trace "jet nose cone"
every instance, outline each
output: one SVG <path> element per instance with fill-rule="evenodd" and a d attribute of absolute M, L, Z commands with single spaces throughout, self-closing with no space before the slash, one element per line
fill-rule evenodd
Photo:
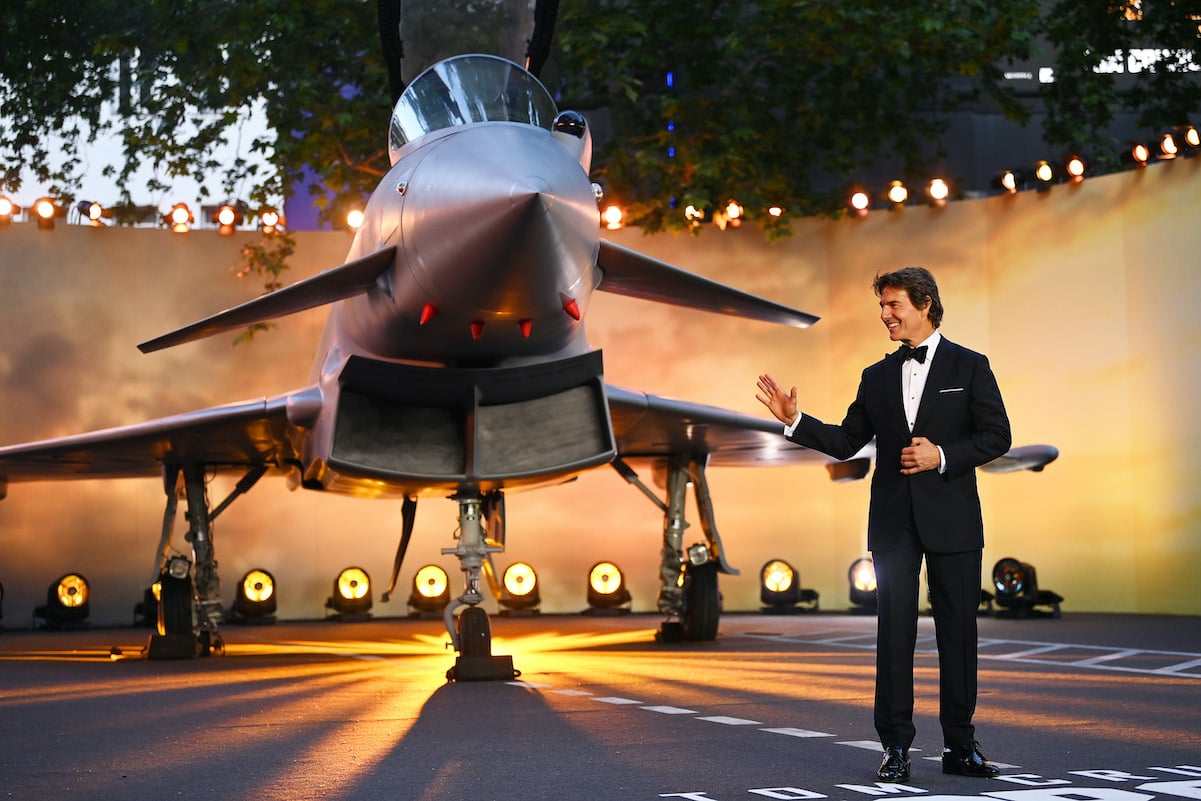
<path fill-rule="evenodd" d="M 528 125 L 499 123 L 468 127 L 437 142 L 412 174 L 405 192 L 401 223 L 404 260 L 421 285 L 456 295 L 464 306 L 527 317 L 561 305 L 561 293 L 573 293 L 591 269 L 599 239 L 598 211 L 589 178 L 578 164 L 546 131 Z"/>

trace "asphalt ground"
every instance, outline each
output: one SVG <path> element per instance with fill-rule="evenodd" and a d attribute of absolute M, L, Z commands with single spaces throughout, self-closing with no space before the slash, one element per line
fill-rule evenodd
<path fill-rule="evenodd" d="M 226 654 L 198 659 L 154 661 L 141 658 L 147 630 L 123 628 L 55 632 L 0 630 L 0 798 L 31 799 L 437 799 L 661 799 L 860 799 L 877 797 L 1019 801 L 1144 801 L 1201 797 L 1201 618 L 1067 614 L 1058 619 L 980 619 L 980 695 L 976 722 L 983 753 L 1003 767 L 1001 778 L 982 780 L 941 774 L 933 622 L 923 618 L 917 656 L 917 727 L 912 780 L 900 786 L 875 783 L 879 751 L 871 721 L 874 663 L 874 617 L 822 614 L 723 616 L 715 643 L 661 645 L 653 640 L 660 618 L 652 615 L 492 617 L 495 654 L 511 654 L 520 675 L 511 681 L 447 682 L 446 671 L 455 661 L 440 620 L 313 621 L 225 627 Z"/>

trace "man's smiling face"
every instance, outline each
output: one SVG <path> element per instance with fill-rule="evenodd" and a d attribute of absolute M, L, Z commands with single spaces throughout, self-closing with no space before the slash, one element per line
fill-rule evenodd
<path fill-rule="evenodd" d="M 929 299 L 922 310 L 915 307 L 904 289 L 889 287 L 885 287 L 882 291 L 880 297 L 881 319 L 889 330 L 890 339 L 912 346 L 919 344 L 934 332 L 934 328 L 928 319 Z"/>

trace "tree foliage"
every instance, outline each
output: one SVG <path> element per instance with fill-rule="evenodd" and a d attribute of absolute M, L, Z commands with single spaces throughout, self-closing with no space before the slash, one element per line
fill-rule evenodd
<path fill-rule="evenodd" d="M 796 215 L 832 211 L 848 177 L 865 164 L 885 160 L 916 171 L 940 136 L 946 115 L 966 106 L 990 108 L 1020 121 L 1031 109 L 1006 89 L 1000 71 L 1040 47 L 1052 52 L 1057 79 L 1045 93 L 1048 143 L 1063 147 L 1093 145 L 1118 109 L 1137 109 L 1152 126 L 1184 121 L 1201 106 L 1196 69 L 1201 0 L 1146 0 L 1135 14 L 1122 2 L 948 0 L 920 5 L 890 0 L 776 0 L 688 3 L 665 0 L 562 0 L 557 29 L 561 55 L 552 87 L 561 105 L 595 112 L 611 121 L 613 135 L 597 154 L 594 170 L 611 194 L 630 208 L 634 222 L 652 230 L 684 223 L 675 206 L 715 207 L 734 196 L 751 210 L 781 203 Z M 79 184 L 78 148 L 98 135 L 115 132 L 123 144 L 123 160 L 110 169 L 122 187 L 142 164 L 153 165 L 163 185 L 182 175 L 210 181 L 210 191 L 258 205 L 308 182 L 320 183 L 330 211 L 365 198 L 388 165 L 384 135 L 389 106 L 388 78 L 380 53 L 375 2 L 350 0 L 94 0 L 86 4 L 5 0 L 0 18 L 0 192 L 17 190 L 23 164 L 54 191 L 68 196 Z M 424 48 L 429 30 L 448 31 L 442 55 L 459 42 L 473 50 L 496 23 L 489 15 L 502 0 L 442 2 L 409 29 L 423 33 L 405 47 Z M 1170 58 L 1120 84 L 1095 68 L 1114 53 L 1152 44 L 1170 50 Z M 271 168 L 263 172 L 245 155 L 223 163 L 216 155 L 219 144 L 237 140 L 254 108 L 261 108 L 273 133 L 244 143 L 239 153 L 264 155 Z M 48 152 L 47 134 L 65 136 L 66 153 Z"/>

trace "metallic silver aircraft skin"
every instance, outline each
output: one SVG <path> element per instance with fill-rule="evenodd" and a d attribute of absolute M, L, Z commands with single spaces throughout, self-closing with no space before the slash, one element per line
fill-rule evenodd
<path fill-rule="evenodd" d="M 209 526 L 213 517 L 266 473 L 285 474 L 293 487 L 405 500 L 405 531 L 396 558 L 400 569 L 417 495 L 449 496 L 459 504 L 460 537 L 445 553 L 458 556 L 467 589 L 444 613 L 454 647 L 466 654 L 457 608 L 477 609 L 490 555 L 504 548 L 502 491 L 562 481 L 608 463 L 656 502 L 664 514 L 663 612 L 700 622 L 685 631 L 703 640 L 716 635 L 716 574 L 710 590 L 689 601 L 684 578 L 690 567 L 708 562 L 730 573 L 713 519 L 703 471 L 710 465 L 825 464 L 835 480 L 864 477 L 871 453 L 842 464 L 783 440 L 777 422 L 705 405 L 630 391 L 604 384 L 602 355 L 588 346 L 583 321 L 595 289 L 799 328 L 813 324 L 817 317 L 700 277 L 601 239 L 596 190 L 589 178 L 591 139 L 581 115 L 558 111 L 537 78 L 515 64 L 489 55 L 453 57 L 430 68 L 410 84 L 394 110 L 389 139 L 394 165 L 373 193 L 345 264 L 141 344 L 147 353 L 325 304 L 330 313 L 308 386 L 289 393 L 111 429 L 0 448 L 0 498 L 12 482 L 98 477 L 162 477 L 168 500 L 160 552 L 161 570 L 179 493 L 186 499 L 194 559 L 188 592 L 193 621 L 191 632 L 166 632 L 160 616 L 160 636 L 187 635 L 210 647 L 222 611 Z M 1057 455 L 1049 445 L 1015 449 L 985 470 L 1040 469 Z M 233 497 L 211 510 L 203 493 L 204 477 L 218 470 L 244 472 Z M 702 518 L 703 548 L 683 549 L 684 493 L 693 484 Z M 667 500 L 660 503 L 628 463 L 649 464 L 667 487 Z M 480 620 L 472 616 L 471 635 L 479 634 Z"/>

